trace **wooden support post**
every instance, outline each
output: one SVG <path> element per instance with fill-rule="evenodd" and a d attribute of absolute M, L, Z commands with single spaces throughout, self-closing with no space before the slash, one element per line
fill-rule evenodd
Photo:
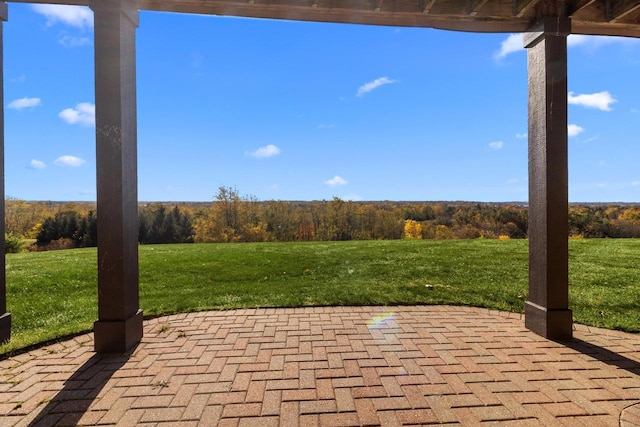
<path fill-rule="evenodd" d="M 553 340 L 568 340 L 572 338 L 572 312 L 568 308 L 568 215 L 567 94 L 567 37 L 570 32 L 570 19 L 553 17 L 544 19 L 528 33 L 524 34 L 524 44 L 528 51 L 529 119 L 528 133 L 529 143 L 529 294 L 525 309 L 525 326 L 540 335 Z"/>
<path fill-rule="evenodd" d="M 6 276 L 5 253 L 5 198 L 4 175 L 4 107 L 3 84 L 3 39 L 2 35 L 3 31 L 2 25 L 8 18 L 8 10 L 6 2 L 0 2 L 0 193 L 1 197 L 0 206 L 0 250 L 1 254 L 0 267 L 0 343 L 10 340 L 11 332 L 11 315 L 7 311 Z"/>
<path fill-rule="evenodd" d="M 98 288 L 98 320 L 94 323 L 95 351 L 102 353 L 125 352 L 140 342 L 142 335 L 142 312 L 139 307 L 138 225 L 136 80 L 135 45 L 135 33 L 138 22 L 138 10 L 135 0 L 89 0 L 94 13 L 95 42 L 96 151 L 97 163 Z"/>

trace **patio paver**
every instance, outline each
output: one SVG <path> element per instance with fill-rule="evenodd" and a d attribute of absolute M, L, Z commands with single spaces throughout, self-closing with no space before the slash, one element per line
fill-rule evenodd
<path fill-rule="evenodd" d="M 0 427 L 35 425 L 222 425 L 245 426 L 295 425 L 314 426 L 395 425 L 640 426 L 640 336 L 576 325 L 573 342 L 564 344 L 546 340 L 526 330 L 520 315 L 467 307 L 437 306 L 407 306 L 399 307 L 336 307 L 218 311 L 175 315 L 145 321 L 143 342 L 129 355 L 95 356 L 92 333 L 0 361 Z"/>

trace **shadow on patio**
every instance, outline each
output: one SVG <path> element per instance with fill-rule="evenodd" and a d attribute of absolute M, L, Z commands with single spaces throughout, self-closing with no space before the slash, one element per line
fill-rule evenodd
<path fill-rule="evenodd" d="M 175 315 L 146 321 L 143 341 L 130 356 L 101 357 L 94 355 L 90 334 L 0 362 L 2 382 L 0 390 L 0 425 L 74 425 L 91 424 L 154 425 L 359 425 L 473 424 L 491 421 L 507 425 L 619 425 L 622 413 L 627 426 L 639 420 L 635 405 L 640 402 L 640 336 L 576 325 L 575 340 L 567 345 L 547 340 L 525 329 L 521 316 L 475 308 L 444 306 L 403 307 L 334 307 L 283 309 L 253 309 Z"/>

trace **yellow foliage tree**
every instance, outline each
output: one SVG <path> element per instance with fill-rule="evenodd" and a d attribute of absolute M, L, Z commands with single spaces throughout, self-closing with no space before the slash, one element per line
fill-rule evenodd
<path fill-rule="evenodd" d="M 634 223 L 640 223 L 640 209 L 638 208 L 626 208 L 618 217 L 618 219 L 629 222 Z"/>
<path fill-rule="evenodd" d="M 422 239 L 422 235 L 423 229 L 422 224 L 416 221 L 410 219 L 405 221 L 404 228 L 404 238 L 413 240 L 418 239 Z"/>
<path fill-rule="evenodd" d="M 437 225 L 435 231 L 435 239 L 440 240 L 445 240 L 454 239 L 455 237 L 451 229 L 449 228 L 445 225 Z"/>

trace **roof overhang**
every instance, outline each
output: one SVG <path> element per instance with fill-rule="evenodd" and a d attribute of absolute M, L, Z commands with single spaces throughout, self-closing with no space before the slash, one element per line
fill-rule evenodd
<path fill-rule="evenodd" d="M 582 34 L 640 37 L 640 0 L 136 0 L 141 10 L 174 12 L 243 17 L 394 26 L 420 27 L 473 32 L 526 32 L 543 17 L 571 17 L 571 33 Z M 90 0 L 9 0 L 9 2 L 78 5 L 88 6 Z"/>

